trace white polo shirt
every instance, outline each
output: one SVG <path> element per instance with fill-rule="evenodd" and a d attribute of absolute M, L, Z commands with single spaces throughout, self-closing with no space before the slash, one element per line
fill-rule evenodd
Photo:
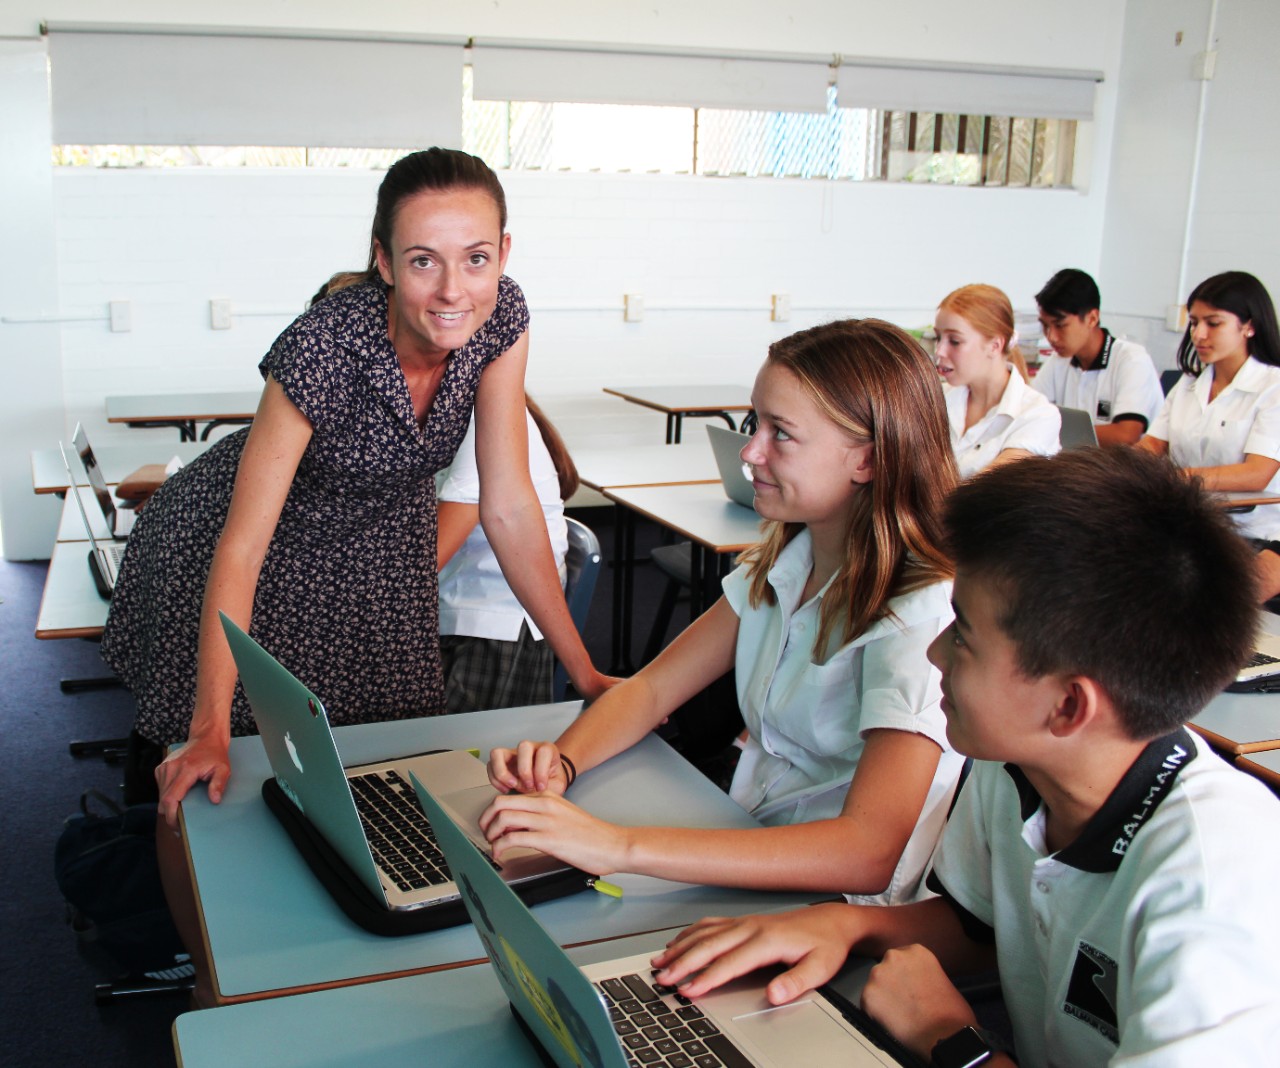
<path fill-rule="evenodd" d="M 1280 1058 L 1280 923 L 1275 922 L 1280 878 L 1280 804 L 1263 785 L 1226 764 L 1189 731 L 1183 729 L 1150 743 L 1076 842 L 1053 855 L 1045 849 L 1045 806 L 1018 767 L 977 761 L 947 825 L 929 884 L 946 896 L 973 937 L 995 936 L 1001 982 L 1022 1068 L 1045 1066 L 1152 1068 L 1197 1068 L 1273 1064 Z"/>
<path fill-rule="evenodd" d="M 1207 467 L 1240 464 L 1248 453 L 1280 460 L 1280 369 L 1249 357 L 1229 385 L 1211 402 L 1209 396 L 1213 381 L 1212 365 L 1195 378 L 1184 375 L 1172 389 L 1148 434 L 1168 443 L 1170 459 L 1180 467 Z M 1239 531 L 1247 537 L 1272 540 L 1280 537 L 1280 505 L 1270 505 L 1231 515 Z M 1264 487 L 1271 492 L 1280 492 L 1280 471 Z"/>
<path fill-rule="evenodd" d="M 522 622 L 526 622 L 536 641 L 543 637 L 510 588 L 479 522 L 439 575 L 440 633 L 516 642 Z M 568 538 L 556 469 L 532 417 L 526 412 L 530 474 L 547 523 L 554 557 L 563 581 Z M 479 504 L 480 483 L 475 454 L 475 421 L 473 416 L 452 465 L 436 475 L 439 501 Z"/>
<path fill-rule="evenodd" d="M 1116 338 L 1105 330 L 1102 350 L 1090 369 L 1085 371 L 1075 357 L 1052 356 L 1044 362 L 1032 382 L 1035 389 L 1055 404 L 1087 411 L 1096 425 L 1108 425 L 1121 415 L 1138 416 L 1146 429 L 1155 418 L 1164 400 L 1157 372 L 1148 351 L 1137 343 Z"/>
<path fill-rule="evenodd" d="M 943 387 L 952 444 L 961 478 L 967 478 L 991 464 L 1003 449 L 1016 449 L 1049 457 L 1060 450 L 1060 413 L 1048 399 L 1028 386 L 1019 373 L 1010 365 L 1010 375 L 999 402 L 966 431 L 964 426 L 969 393 L 968 386 L 954 387 L 944 382 Z"/>
<path fill-rule="evenodd" d="M 805 529 L 786 546 L 768 576 L 777 603 L 750 607 L 745 567 L 740 567 L 723 580 L 726 599 L 740 619 L 735 662 L 738 700 L 750 736 L 731 782 L 731 796 L 765 825 L 791 824 L 834 817 L 840 813 L 869 729 L 886 728 L 926 735 L 944 751 L 917 826 L 885 894 L 853 900 L 884 904 L 909 901 L 920 895 L 924 871 L 941 829 L 962 760 L 948 746 L 940 703 L 940 674 L 926 661 L 926 648 L 951 621 L 950 583 L 940 582 L 891 600 L 892 613 L 825 658 L 813 656 L 821 605 L 830 583 L 803 605 L 798 603 L 812 568 L 811 537 Z"/>

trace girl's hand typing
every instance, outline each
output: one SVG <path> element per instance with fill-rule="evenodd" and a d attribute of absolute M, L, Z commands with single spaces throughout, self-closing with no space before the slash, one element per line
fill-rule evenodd
<path fill-rule="evenodd" d="M 501 793 L 547 793 L 558 796 L 565 792 L 572 777 L 565 767 L 556 744 L 548 741 L 537 742 L 526 740 L 520 742 L 516 749 L 495 748 L 490 751 L 488 770 L 489 782 Z"/>

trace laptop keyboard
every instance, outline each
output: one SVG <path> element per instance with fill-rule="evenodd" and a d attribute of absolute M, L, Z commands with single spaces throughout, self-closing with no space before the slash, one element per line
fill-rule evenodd
<path fill-rule="evenodd" d="M 752 1062 L 687 998 L 638 974 L 597 981 L 595 985 L 603 1001 L 631 1068 L 752 1068 Z M 666 995 L 674 1005 L 663 999 Z"/>
<path fill-rule="evenodd" d="M 411 786 L 395 771 L 366 773 L 348 779 L 361 821 L 376 864 L 404 892 L 449 883 L 452 879 L 431 828 Z"/>

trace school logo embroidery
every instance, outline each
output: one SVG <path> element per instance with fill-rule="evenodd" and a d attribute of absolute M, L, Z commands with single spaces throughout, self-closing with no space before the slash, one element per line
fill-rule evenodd
<path fill-rule="evenodd" d="M 1118 988 L 1118 970 L 1116 962 L 1106 954 L 1082 940 L 1078 945 L 1077 954 L 1063 1007 L 1065 1013 L 1088 1024 L 1113 1043 L 1118 1044 L 1117 992 Z"/>

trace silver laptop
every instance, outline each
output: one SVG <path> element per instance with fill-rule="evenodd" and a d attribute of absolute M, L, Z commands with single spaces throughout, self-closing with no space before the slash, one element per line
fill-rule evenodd
<path fill-rule="evenodd" d="M 73 437 L 73 444 L 80 457 L 96 499 L 102 511 L 109 532 L 113 539 L 125 540 L 133 529 L 137 514 L 134 510 L 122 507 L 111 492 L 81 424 L 77 423 Z"/>
<path fill-rule="evenodd" d="M 125 550 L 124 545 L 116 542 L 100 542 L 95 536 L 63 443 L 59 441 L 59 447 L 69 479 L 68 496 L 73 499 L 80 515 L 91 547 L 88 556 L 90 569 L 99 592 L 105 598 L 111 598 L 118 580 L 119 571 Z"/>
<path fill-rule="evenodd" d="M 1055 404 L 1059 411 L 1061 419 L 1060 432 L 1060 446 L 1064 449 L 1076 447 L 1096 447 L 1098 443 L 1094 422 L 1087 411 Z"/>
<path fill-rule="evenodd" d="M 1255 641 L 1255 650 L 1250 659 L 1239 672 L 1234 683 L 1229 686 L 1228 690 L 1239 692 L 1273 692 L 1280 691 L 1280 637 L 1261 631 Z"/>
<path fill-rule="evenodd" d="M 740 454 L 751 436 L 724 428 L 708 424 L 706 428 L 717 465 L 723 487 L 728 497 L 736 503 L 754 510 L 754 490 L 751 478 Z"/>
<path fill-rule="evenodd" d="M 224 614 L 219 615 L 276 780 L 281 789 L 371 893 L 393 911 L 415 910 L 457 901 L 459 892 L 439 854 L 410 784 L 411 773 L 432 784 L 451 814 L 481 849 L 489 850 L 477 820 L 497 794 L 489 783 L 484 763 L 467 751 L 444 751 L 343 768 L 323 705 L 303 684 Z M 524 849 L 505 853 L 498 869 L 501 879 L 519 885 L 573 870 L 562 862 L 534 850 Z"/>
<path fill-rule="evenodd" d="M 693 1002 L 655 984 L 648 954 L 618 959 L 578 969 L 521 901 L 499 879 L 436 798 L 415 778 L 414 786 L 460 888 L 463 901 L 520 1024 L 548 1060 L 563 1068 L 626 1068 L 633 1064 L 717 1066 L 804 1066 L 808 1068 L 883 1068 L 912 1062 L 896 1043 L 859 1009 L 830 992 L 813 992 L 786 1006 L 771 1006 L 765 996 L 766 979 L 759 973 L 727 985 Z"/>

